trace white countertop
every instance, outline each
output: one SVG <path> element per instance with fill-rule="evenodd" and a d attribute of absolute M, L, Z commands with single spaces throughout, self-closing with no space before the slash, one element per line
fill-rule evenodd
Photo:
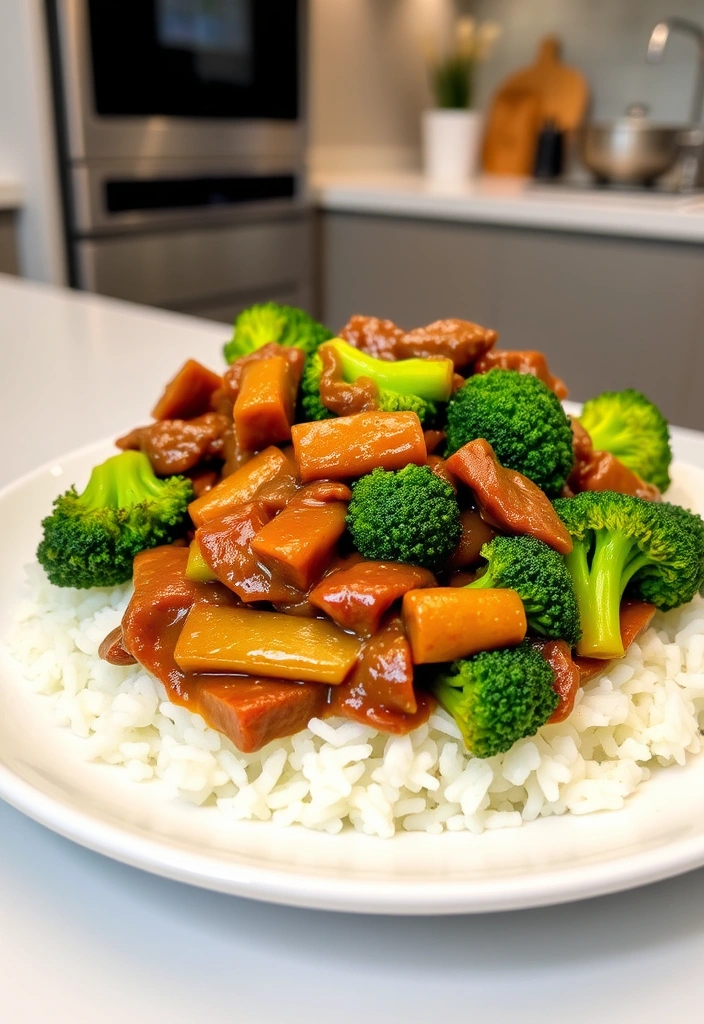
<path fill-rule="evenodd" d="M 24 198 L 24 189 L 18 181 L 8 179 L 0 178 L 0 211 L 15 209 L 22 205 Z"/>
<path fill-rule="evenodd" d="M 429 182 L 422 175 L 409 173 L 321 174 L 314 176 L 313 190 L 318 206 L 327 211 L 422 218 L 518 227 L 698 243 L 704 243 L 704 193 L 677 195 L 655 192 L 599 189 L 558 184 L 542 184 L 519 178 L 484 176 L 460 185 L 440 185 Z"/>
<path fill-rule="evenodd" d="M 700 967 L 704 953 L 704 870 L 636 891 L 567 906 L 481 917 L 388 919 L 279 908 L 199 890 L 145 874 L 77 847 L 0 803 L 0 1019 L 8 1024 L 124 1024 L 188 1024 L 334 1022 L 424 1024 L 440 1015 L 501 1024 L 594 1024 L 696 1020 L 701 999 Z M 57 291 L 0 276 L 0 420 L 3 442 L 0 484 L 70 449 L 143 420 L 166 379 L 190 355 L 218 368 L 224 332 L 222 326 L 91 296 Z"/>

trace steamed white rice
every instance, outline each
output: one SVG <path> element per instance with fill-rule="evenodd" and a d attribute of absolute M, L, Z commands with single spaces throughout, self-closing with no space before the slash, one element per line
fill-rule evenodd
<path fill-rule="evenodd" d="M 136 784 L 160 777 L 172 788 L 174 796 L 200 805 L 213 803 L 229 819 L 257 819 L 337 833 L 347 825 L 367 834 L 389 838 L 397 830 L 436 832 L 516 827 L 542 816 L 619 809 L 655 766 L 680 764 L 701 748 L 700 717 L 704 711 L 704 600 L 698 598 L 678 611 L 657 615 L 651 628 L 629 649 L 627 656 L 585 686 L 569 719 L 517 744 L 506 754 L 483 760 L 467 755 L 452 717 L 438 709 L 426 724 L 406 737 L 390 737 L 360 724 L 339 719 L 312 720 L 305 731 L 250 755 L 242 754 L 225 737 L 206 726 L 201 717 L 167 702 L 162 684 L 138 666 L 118 668 L 98 659 L 99 642 L 119 623 L 132 588 L 81 591 L 51 587 L 38 564 L 29 569 L 30 598 L 23 603 L 11 648 L 33 688 L 53 700 L 56 721 L 84 740 L 84 757 L 122 766 Z"/>

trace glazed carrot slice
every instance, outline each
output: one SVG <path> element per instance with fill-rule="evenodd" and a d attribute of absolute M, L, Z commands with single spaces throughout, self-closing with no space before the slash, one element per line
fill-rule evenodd
<path fill-rule="evenodd" d="M 343 681 L 356 661 L 361 649 L 361 642 L 325 620 L 294 617 L 281 613 L 203 604 L 196 604 L 190 611 L 173 652 L 176 662 L 183 671 L 214 673 L 230 672 L 336 685 Z"/>
<path fill-rule="evenodd" d="M 151 414 L 153 418 L 158 420 L 177 419 L 193 419 L 211 410 L 211 400 L 215 391 L 222 387 L 222 378 L 195 360 L 189 359 L 166 386 L 162 395 L 154 407 Z"/>
<path fill-rule="evenodd" d="M 283 485 L 288 481 L 291 485 L 291 495 L 295 489 L 295 467 L 279 448 L 270 446 L 255 456 L 238 470 L 226 477 L 208 492 L 190 504 L 189 511 L 191 518 L 197 527 L 210 520 L 232 512 L 236 506 L 252 501 L 256 497 L 270 484 L 279 483 Z"/>
<path fill-rule="evenodd" d="M 303 482 L 326 478 L 339 479 L 361 476 L 378 467 L 390 470 L 402 469 L 408 463 L 424 465 L 428 456 L 419 417 L 413 412 L 390 413 L 374 411 L 314 422 L 297 424 L 291 430 L 295 454 Z"/>
<path fill-rule="evenodd" d="M 271 444 L 290 440 L 294 413 L 296 389 L 287 361 L 282 355 L 251 362 L 244 370 L 239 393 L 235 402 L 233 412 L 236 435 L 240 447 L 246 450 L 257 450 Z"/>
<path fill-rule="evenodd" d="M 527 626 L 524 608 L 518 593 L 507 589 L 467 590 L 445 587 L 410 591 L 403 598 L 402 615 L 405 631 L 410 643 L 414 664 L 446 662 L 472 655 L 481 651 L 516 645 L 525 637 Z"/>
<path fill-rule="evenodd" d="M 306 503 L 304 489 L 299 497 L 292 500 L 284 510 L 260 530 L 251 542 L 251 549 L 256 558 L 275 575 L 293 587 L 305 592 L 319 579 L 334 555 L 337 542 L 344 531 L 347 506 L 345 501 L 316 502 Z"/>

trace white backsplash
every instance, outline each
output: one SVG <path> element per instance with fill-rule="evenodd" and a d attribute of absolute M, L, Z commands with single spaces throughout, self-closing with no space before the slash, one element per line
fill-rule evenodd
<path fill-rule="evenodd" d="M 419 37 L 430 28 L 443 36 L 458 12 L 501 21 L 504 31 L 492 60 L 478 71 L 477 106 L 484 107 L 502 78 L 533 61 L 541 37 L 555 33 L 563 43 L 563 58 L 586 74 L 591 89 L 593 118 L 617 118 L 632 102 L 648 103 L 653 118 L 681 124 L 689 118 L 696 66 L 696 48 L 692 39 L 672 34 L 661 66 L 648 65 L 644 57 L 651 29 L 663 17 L 677 15 L 704 25 L 704 0 L 458 0 L 311 0 L 311 32 L 309 89 L 310 105 L 309 137 L 312 166 L 325 169 L 404 169 L 419 163 L 420 111 L 430 103 L 427 79 L 419 51 Z"/>
<path fill-rule="evenodd" d="M 588 79 L 592 98 L 591 115 L 597 119 L 610 119 L 622 115 L 629 104 L 647 103 L 652 118 L 663 122 L 684 123 L 689 120 L 696 68 L 697 50 L 694 40 L 675 33 L 671 34 L 662 64 L 654 66 L 645 61 L 646 48 L 653 26 L 665 17 L 676 15 L 697 22 L 704 28 L 704 0 L 531 0 L 457 0 L 460 9 L 482 20 L 488 18 L 499 21 L 503 27 L 503 34 L 492 61 L 481 69 L 478 84 L 478 102 L 483 106 L 505 76 L 532 61 L 540 39 L 547 34 L 556 34 L 563 43 L 563 59 L 580 70 Z"/>

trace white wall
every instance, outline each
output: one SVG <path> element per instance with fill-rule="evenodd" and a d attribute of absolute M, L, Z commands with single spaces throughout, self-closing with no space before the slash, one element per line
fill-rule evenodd
<path fill-rule="evenodd" d="M 445 32 L 454 10 L 454 0 L 310 0 L 311 40 L 309 90 L 311 155 L 313 166 L 358 168 L 412 166 L 418 159 L 420 112 L 428 102 L 426 75 L 419 51 L 419 40 L 424 30 L 432 28 Z"/>
<path fill-rule="evenodd" d="M 48 56 L 41 0 L 0 0 L 0 177 L 19 181 L 24 191 L 24 204 L 18 218 L 20 267 L 23 274 L 36 280 L 60 284 L 65 283 L 66 273 L 60 215 L 60 205 L 53 135 L 53 114 L 51 108 Z"/>
<path fill-rule="evenodd" d="M 697 52 L 691 39 L 672 35 L 662 66 L 647 65 L 644 54 L 652 26 L 663 17 L 677 15 L 704 24 L 704 0 L 311 0 L 310 135 L 313 166 L 364 168 L 411 166 L 418 163 L 419 113 L 429 101 L 425 72 L 418 51 L 418 38 L 424 29 L 432 26 L 441 36 L 457 11 L 501 21 L 504 31 L 492 60 L 478 72 L 477 106 L 484 107 L 503 77 L 533 61 L 540 38 L 552 32 L 562 40 L 564 59 L 581 69 L 588 79 L 592 96 L 592 117 L 617 118 L 632 102 L 647 102 L 653 118 L 680 124 L 689 118 Z"/>
<path fill-rule="evenodd" d="M 593 118 L 611 119 L 620 116 L 631 103 L 643 102 L 649 105 L 651 118 L 682 124 L 689 119 L 696 63 L 696 48 L 692 40 L 672 33 L 662 65 L 649 65 L 644 58 L 651 30 L 661 18 L 676 15 L 698 22 L 704 29 L 704 0 L 459 0 L 460 8 L 482 19 L 489 18 L 502 22 L 504 31 L 493 60 L 481 70 L 478 86 L 478 103 L 483 106 L 503 77 L 532 61 L 540 38 L 549 33 L 555 34 L 563 41 L 563 58 L 586 74 L 591 89 Z"/>

